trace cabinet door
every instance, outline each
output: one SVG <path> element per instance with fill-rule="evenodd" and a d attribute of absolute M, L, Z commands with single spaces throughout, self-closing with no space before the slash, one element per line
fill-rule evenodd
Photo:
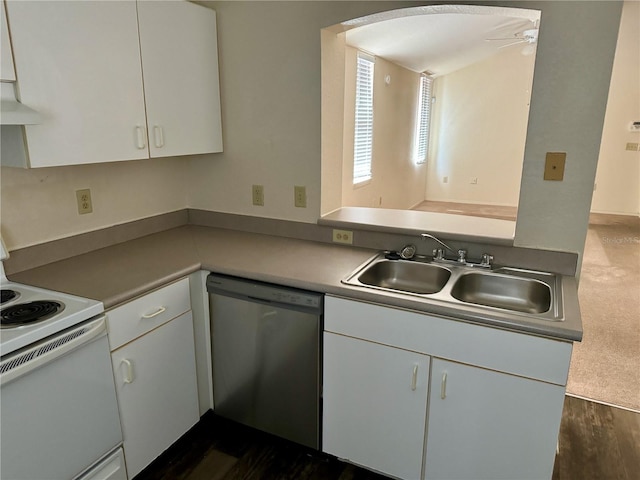
<path fill-rule="evenodd" d="M 324 333 L 323 431 L 323 451 L 374 470 L 403 479 L 420 479 L 423 454 L 429 368 L 429 356 L 329 333 Z"/>
<path fill-rule="evenodd" d="M 0 76 L 0 81 L 14 81 L 16 80 L 13 60 L 6 16 L 4 0 L 0 6 Z"/>
<path fill-rule="evenodd" d="M 139 28 L 151 157 L 222 152 L 221 118 L 219 88 L 216 19 L 216 11 L 184 1 L 138 1 Z"/>
<path fill-rule="evenodd" d="M 435 480 L 458 479 L 490 480 L 551 479 L 564 396 L 564 387 L 437 359 L 433 359 L 430 393 L 425 471 L 425 478 Z"/>
<path fill-rule="evenodd" d="M 190 311 L 180 316 L 113 352 L 112 359 L 122 426 L 127 471 L 131 479 L 196 423 L 199 418 L 192 316 Z"/>
<path fill-rule="evenodd" d="M 81 164 L 147 158 L 146 122 L 135 1 L 26 1 L 8 0 L 7 5 L 16 71 L 21 100 L 41 114 L 42 124 L 25 126 L 31 167 Z"/>

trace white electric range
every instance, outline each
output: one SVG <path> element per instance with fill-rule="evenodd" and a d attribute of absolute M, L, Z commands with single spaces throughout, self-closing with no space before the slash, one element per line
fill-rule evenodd
<path fill-rule="evenodd" d="M 103 304 L 97 301 L 63 293 L 11 282 L 3 274 L 0 278 L 1 293 L 0 309 L 1 313 L 0 334 L 0 353 L 2 357 L 96 316 L 101 314 L 104 310 Z M 0 274 L 5 273 L 0 270 Z"/>
<path fill-rule="evenodd" d="M 0 415 L 2 471 L 3 478 L 28 479 L 36 478 L 90 480 L 97 479 L 126 480 L 122 443 L 122 436 L 108 342 L 103 304 L 98 301 L 13 282 L 6 278 L 3 265 L 0 260 L 1 313 L 0 334 Z M 5 260 L 9 255 L 0 239 L 0 259 Z"/>

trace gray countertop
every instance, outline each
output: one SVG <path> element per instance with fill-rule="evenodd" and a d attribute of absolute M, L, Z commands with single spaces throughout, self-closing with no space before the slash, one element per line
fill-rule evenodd
<path fill-rule="evenodd" d="M 582 337 L 582 328 L 577 295 L 577 286 L 574 277 L 562 277 L 565 321 L 556 322 L 525 316 L 493 315 L 484 308 L 455 305 L 364 288 L 344 285 L 341 280 L 377 252 L 373 250 L 223 229 L 190 225 L 183 226 L 97 250 L 43 266 L 11 275 L 10 280 L 102 301 L 108 309 L 201 269 L 330 294 L 429 313 L 459 320 L 568 341 L 579 341 Z"/>
<path fill-rule="evenodd" d="M 513 245 L 515 233 L 515 221 L 422 211 L 359 207 L 342 207 L 322 217 L 318 223 L 339 228 L 354 229 L 365 228 L 372 231 L 393 232 L 419 237 L 421 233 L 426 232 L 452 240 L 458 240 L 490 243 L 494 245 Z"/>

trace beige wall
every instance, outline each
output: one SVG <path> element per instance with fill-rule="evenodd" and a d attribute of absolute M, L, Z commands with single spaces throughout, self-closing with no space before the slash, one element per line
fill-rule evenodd
<path fill-rule="evenodd" d="M 597 187 L 593 195 L 591 210 L 595 212 L 631 215 L 638 215 L 640 211 L 640 152 L 625 151 L 626 143 L 640 143 L 640 132 L 629 132 L 629 124 L 633 121 L 640 121 L 640 1 L 626 1 L 624 4 L 610 87 L 596 178 Z"/>
<path fill-rule="evenodd" d="M 346 47 L 345 64 L 345 88 L 342 206 L 379 207 L 397 209 L 409 209 L 424 200 L 424 187 L 426 179 L 426 165 L 417 165 L 412 158 L 419 84 L 419 74 L 399 66 L 380 57 L 376 58 L 374 70 L 374 93 L 373 102 L 374 112 L 372 164 L 372 177 L 370 181 L 360 185 L 353 185 L 353 172 L 355 117 L 356 67 L 357 50 L 351 47 Z M 388 74 L 391 79 L 390 85 L 385 84 L 385 78 Z"/>
<path fill-rule="evenodd" d="M 434 93 L 435 97 L 431 151 L 426 189 L 426 199 L 431 200 L 513 206 L 517 207 L 524 153 L 534 61 L 534 56 L 521 55 L 522 44 L 500 50 L 498 55 L 438 78 L 434 81 Z M 470 183 L 472 178 L 477 178 L 477 184 Z"/>
<path fill-rule="evenodd" d="M 321 141 L 322 160 L 321 165 L 321 183 L 322 187 L 321 204 L 321 212 L 326 213 L 342 207 L 343 161 L 344 107 L 344 96 L 345 86 L 345 52 L 346 48 L 344 37 L 323 29 L 321 32 L 322 66 L 321 130 L 323 133 Z M 333 92 L 332 96 L 327 92 Z"/>
<path fill-rule="evenodd" d="M 410 4 L 402 2 L 209 2 L 217 11 L 225 153 L 194 158 L 186 162 L 171 160 L 150 162 L 144 172 L 136 171 L 128 185 L 132 188 L 154 176 L 145 201 L 145 214 L 178 205 L 315 223 L 320 213 L 321 147 L 320 30 L 343 20 Z M 518 245 L 579 252 L 583 250 L 621 6 L 617 1 L 531 1 L 500 1 L 493 4 L 539 9 L 543 12 L 519 206 L 516 239 Z M 9 249 L 132 219 L 130 204 L 122 200 L 139 198 L 130 191 L 123 194 L 120 182 L 127 182 L 128 172 L 113 164 L 88 168 L 84 182 L 68 180 L 47 186 L 45 170 L 24 175 L 35 188 L 31 194 L 4 192 L 19 183 L 21 175 L 2 173 L 2 229 L 10 239 Z M 104 178 L 110 181 L 100 202 L 110 214 L 104 217 L 71 217 L 62 199 L 72 195 L 76 184 L 100 184 Z M 543 182 L 542 176 L 545 151 L 567 151 L 568 161 L 565 182 Z M 293 185 L 307 185 L 308 208 L 294 208 Z M 251 184 L 265 185 L 265 207 L 251 206 Z M 181 172 L 187 167 L 187 186 L 176 190 L 173 186 L 182 181 Z M 71 177 L 80 177 L 84 167 L 72 167 Z M 168 191 L 174 190 L 175 200 L 165 200 Z M 45 233 L 40 233 L 40 222 L 47 225 Z"/>
<path fill-rule="evenodd" d="M 20 168 L 1 167 L 1 220 L 2 236 L 9 250 L 15 249 L 123 223 L 184 208 L 187 204 L 186 187 L 188 160 L 184 158 L 164 158 L 160 159 L 64 167 L 55 167 L 25 170 Z M 78 215 L 75 190 L 90 188 L 94 213 Z"/>

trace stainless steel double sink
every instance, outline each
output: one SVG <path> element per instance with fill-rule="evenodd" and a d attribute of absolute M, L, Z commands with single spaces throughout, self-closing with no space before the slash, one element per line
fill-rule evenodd
<path fill-rule="evenodd" d="M 381 290 L 463 305 L 472 305 L 496 311 L 532 316 L 551 321 L 563 321 L 560 277 L 552 273 L 542 272 L 506 267 L 491 269 L 448 262 L 436 262 L 427 257 L 417 256 L 410 260 L 386 258 L 389 252 L 380 252 L 342 280 L 344 284 Z"/>

